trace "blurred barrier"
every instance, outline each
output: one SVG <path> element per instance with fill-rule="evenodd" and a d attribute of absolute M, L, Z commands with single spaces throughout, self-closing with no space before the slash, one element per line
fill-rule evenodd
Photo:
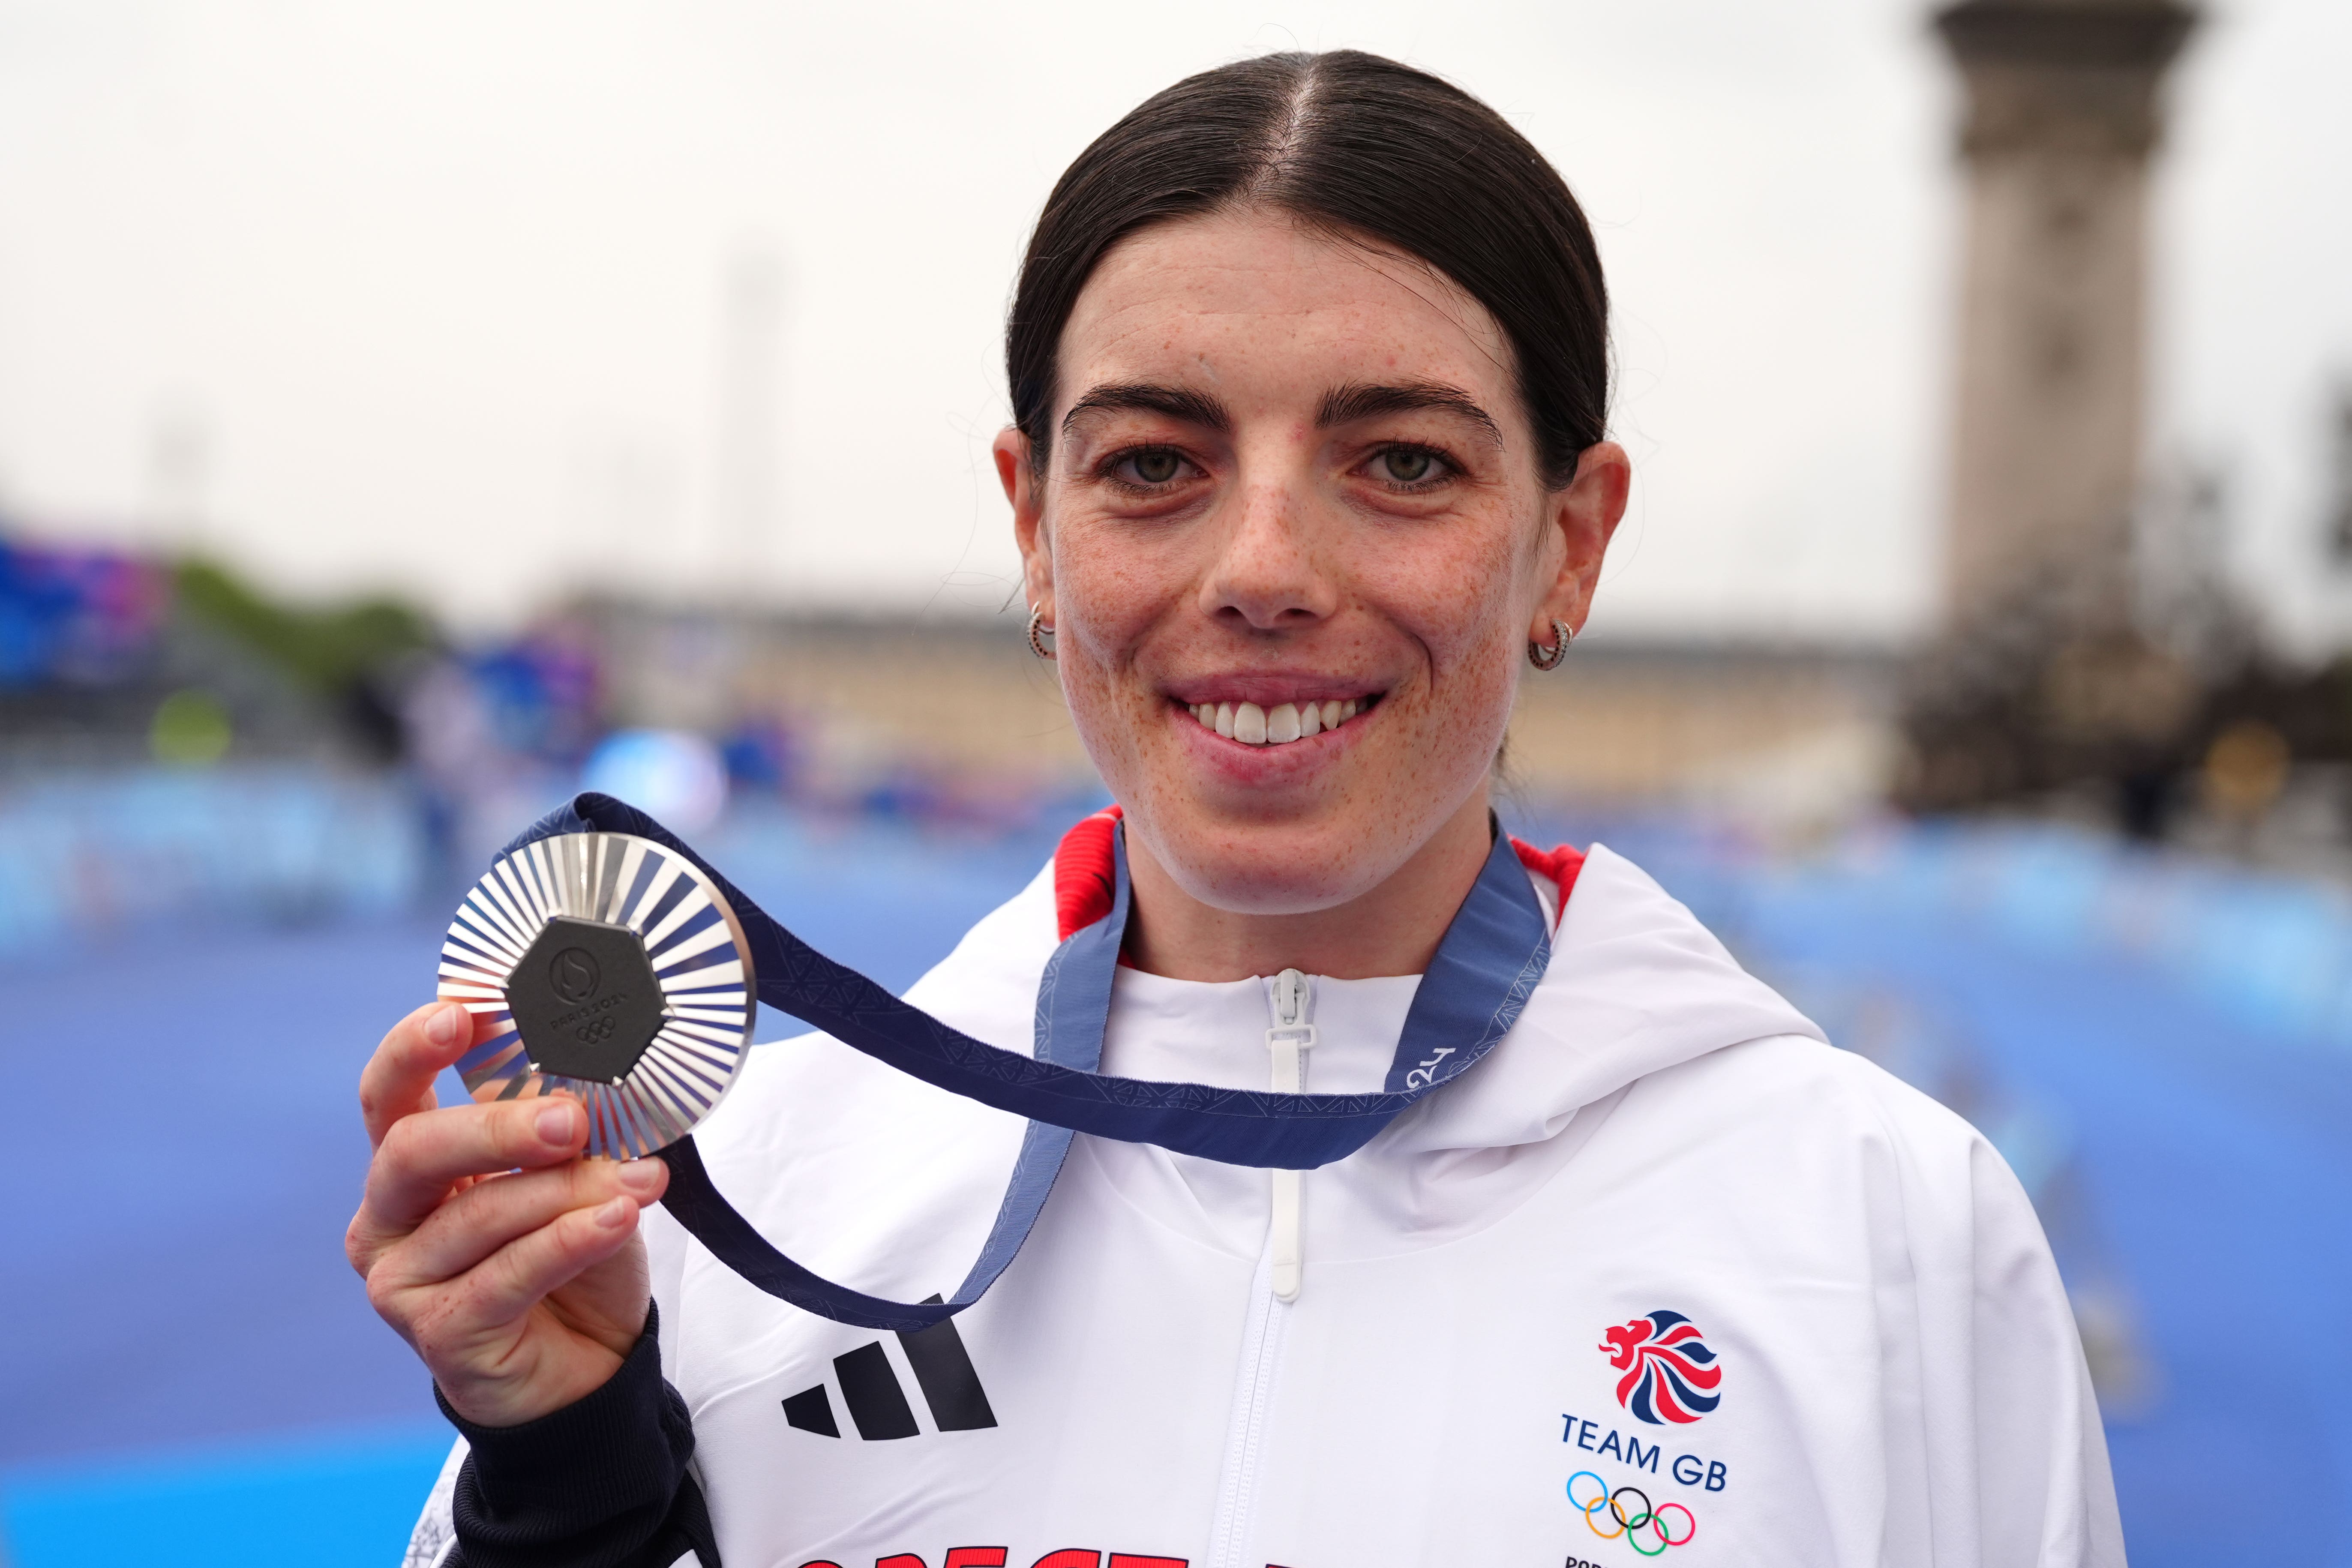
<path fill-rule="evenodd" d="M 2154 962 L 2224 1014 L 2266 1035 L 2352 1049 L 2352 892 L 2326 883 L 2138 847 L 2064 825 L 2018 822 L 1912 825 L 1856 834 L 1828 864 L 1792 868 L 1783 875 L 1797 880 L 1860 881 L 1895 906 L 1950 912 L 1985 922 L 2005 936 L 2053 955 L 2114 954 Z"/>
<path fill-rule="evenodd" d="M 161 769 L 52 774 L 0 784 L 0 956 L 31 950 L 66 939 L 171 916 L 242 917 L 286 922 L 391 911 L 412 900 L 425 871 L 426 848 L 421 819 L 410 789 L 396 778 L 288 764 L 223 767 L 198 772 Z"/>

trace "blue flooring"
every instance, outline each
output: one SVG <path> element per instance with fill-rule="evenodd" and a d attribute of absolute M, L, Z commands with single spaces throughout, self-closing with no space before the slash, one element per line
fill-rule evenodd
<path fill-rule="evenodd" d="M 152 1563 L 392 1564 L 445 1445 L 422 1372 L 368 1308 L 340 1247 L 367 1154 L 352 1100 L 355 1072 L 384 1025 L 429 993 L 437 924 L 418 919 L 318 929 L 156 930 L 0 970 L 0 1066 L 34 1199 L 0 1206 L 0 1557 L 18 1568 Z M 2334 1342 L 2352 1315 L 2352 1054 L 2224 1009 L 2174 966 L 2087 947 L 2063 928 L 1991 920 L 1866 878 L 1777 869 L 1735 845 L 1617 825 L 1604 837 L 1656 870 L 1755 965 L 1840 1029 L 1885 1001 L 1982 1085 L 1973 1108 L 2037 1190 L 2072 1283 L 2109 1276 L 2126 1291 L 2148 1379 L 2108 1429 L 2133 1560 L 2143 1568 L 2252 1560 L 2352 1567 L 2352 1377 Z M 825 951 L 902 987 L 1037 868 L 1052 834 L 977 843 L 879 826 L 825 830 L 775 818 L 736 823 L 703 847 L 764 905 Z"/>

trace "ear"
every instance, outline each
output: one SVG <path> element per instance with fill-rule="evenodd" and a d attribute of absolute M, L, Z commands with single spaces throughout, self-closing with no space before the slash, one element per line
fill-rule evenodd
<path fill-rule="evenodd" d="M 1015 542 L 1023 559 L 1023 591 L 1025 603 L 1045 612 L 1049 626 L 1053 620 L 1051 553 L 1043 519 L 1043 486 L 1033 464 L 1029 438 L 1016 427 L 1008 426 L 994 437 L 992 451 L 1000 479 L 1013 510 Z"/>
<path fill-rule="evenodd" d="M 1548 527 L 1542 559 L 1549 574 L 1530 621 L 1529 640 L 1549 646 L 1552 640 L 1551 622 L 1558 619 L 1578 632 L 1585 626 L 1607 548 L 1626 509 L 1631 481 L 1631 461 L 1620 445 L 1604 440 L 1584 450 L 1569 486 L 1547 495 Z"/>

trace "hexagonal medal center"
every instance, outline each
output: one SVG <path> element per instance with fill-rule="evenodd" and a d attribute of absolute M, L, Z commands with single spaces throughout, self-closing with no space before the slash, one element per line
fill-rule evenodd
<path fill-rule="evenodd" d="M 551 920 L 509 976 L 507 999 L 533 1066 L 539 1072 L 618 1083 L 634 1067 L 663 1024 L 663 995 L 640 936 L 629 927 L 561 915 Z"/>

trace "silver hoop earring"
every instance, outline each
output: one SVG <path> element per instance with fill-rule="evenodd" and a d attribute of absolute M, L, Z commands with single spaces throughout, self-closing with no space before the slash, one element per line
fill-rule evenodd
<path fill-rule="evenodd" d="M 1027 640 L 1034 655 L 1040 659 L 1051 662 L 1056 658 L 1055 652 L 1045 645 L 1041 635 L 1052 636 L 1052 628 L 1043 626 L 1043 609 L 1033 609 L 1027 624 Z"/>
<path fill-rule="evenodd" d="M 1541 671 L 1554 670 L 1564 659 L 1576 634 L 1564 621 L 1556 619 L 1551 622 L 1556 642 L 1549 648 L 1532 641 L 1528 644 L 1528 658 L 1532 666 Z"/>

